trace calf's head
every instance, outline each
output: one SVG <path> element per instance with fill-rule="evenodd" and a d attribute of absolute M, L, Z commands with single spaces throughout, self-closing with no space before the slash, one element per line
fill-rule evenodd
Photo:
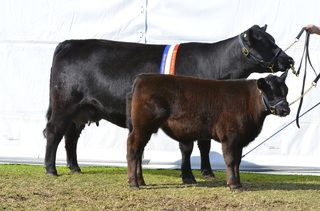
<path fill-rule="evenodd" d="M 271 35 L 266 32 L 267 25 L 261 27 L 254 25 L 245 32 L 241 34 L 240 40 L 243 44 L 242 49 L 243 53 L 250 59 L 258 63 L 262 66 L 261 72 L 265 72 L 265 68 L 268 68 L 270 72 L 275 72 L 279 71 L 283 72 L 289 69 L 289 68 L 293 68 L 294 60 L 283 51 L 276 45 L 275 40 Z M 245 54 L 247 50 L 247 55 Z"/>
<path fill-rule="evenodd" d="M 257 80 L 257 85 L 263 96 L 263 99 L 266 110 L 275 115 L 282 116 L 280 117 L 287 116 L 290 112 L 289 104 L 287 101 L 286 96 L 287 98 L 288 89 L 285 83 L 285 80 L 287 75 L 287 71 L 284 73 L 279 77 L 274 75 L 270 75 L 264 78 L 261 78 Z"/>

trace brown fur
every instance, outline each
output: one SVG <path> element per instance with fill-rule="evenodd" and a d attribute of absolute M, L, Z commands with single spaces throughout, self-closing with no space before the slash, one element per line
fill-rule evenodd
<path fill-rule="evenodd" d="M 280 80 L 278 76 L 268 76 L 271 82 L 276 80 L 277 84 L 267 83 L 267 79 L 250 80 L 217 81 L 196 79 L 191 77 L 150 75 L 145 74 L 137 77 L 134 84 L 132 95 L 128 97 L 128 111 L 130 133 L 128 139 L 128 150 L 127 154 L 128 166 L 128 175 L 130 185 L 135 187 L 145 184 L 142 176 L 141 161 L 141 157 L 145 146 L 153 133 L 154 133 L 160 128 L 172 138 L 182 143 L 185 143 L 200 139 L 213 139 L 221 143 L 225 160 L 227 167 L 227 183 L 232 188 L 241 188 L 239 173 L 239 168 L 242 152 L 242 148 L 255 139 L 260 132 L 265 118 L 271 112 L 266 108 L 269 106 L 264 104 L 263 95 L 268 96 L 273 101 L 277 98 L 285 98 L 287 93 L 287 89 L 284 83 L 284 79 Z M 276 115 L 286 116 L 290 111 L 286 100 L 278 105 Z M 282 92 L 277 92 L 278 96 L 271 92 L 270 85 L 275 86 L 274 90 L 282 90 Z M 283 90 L 281 86 L 285 86 Z"/>

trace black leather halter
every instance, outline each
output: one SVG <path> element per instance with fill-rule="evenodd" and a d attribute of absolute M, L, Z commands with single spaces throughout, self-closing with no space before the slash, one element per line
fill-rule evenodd
<path fill-rule="evenodd" d="M 245 34 L 247 33 L 242 33 L 238 36 L 239 38 L 239 44 L 240 42 L 242 52 L 247 58 L 252 60 L 257 63 L 263 67 L 270 69 L 271 72 L 274 73 L 274 69 L 275 63 L 277 60 L 279 56 L 282 51 L 280 47 L 279 49 L 278 47 L 276 55 L 270 60 L 272 61 L 267 62 L 255 55 L 251 52 L 250 51 L 248 47 L 246 47 L 243 41 L 243 36 L 247 35 Z"/>
<path fill-rule="evenodd" d="M 281 104 L 287 100 L 284 98 L 278 99 L 280 100 L 270 102 L 262 91 L 260 91 L 262 95 L 263 105 L 264 103 L 265 111 L 266 111 L 272 114 L 276 115 L 276 106 L 280 105 Z"/>

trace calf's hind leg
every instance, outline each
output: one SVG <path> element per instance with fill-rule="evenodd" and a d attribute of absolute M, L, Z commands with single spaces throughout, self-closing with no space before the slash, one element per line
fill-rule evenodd
<path fill-rule="evenodd" d="M 150 138 L 151 135 L 146 136 L 142 136 L 138 133 L 136 133 L 134 129 L 129 135 L 127 141 L 127 158 L 128 170 L 127 168 L 128 174 L 128 180 L 129 186 L 135 188 L 139 188 L 140 185 L 145 185 L 142 172 L 142 155 L 146 144 Z"/>
<path fill-rule="evenodd" d="M 77 152 L 76 154 L 78 139 L 81 133 L 81 132 L 85 126 L 86 125 L 76 125 L 75 123 L 71 123 L 66 132 L 65 136 L 65 147 L 67 155 L 67 165 L 71 171 L 71 172 L 76 173 L 82 172 L 78 164 L 77 159 Z"/>

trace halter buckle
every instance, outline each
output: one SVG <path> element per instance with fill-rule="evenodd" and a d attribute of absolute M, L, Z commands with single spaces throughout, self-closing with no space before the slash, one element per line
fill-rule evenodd
<path fill-rule="evenodd" d="M 275 64 L 271 63 L 269 64 L 268 64 L 267 68 L 271 70 L 272 73 L 274 73 L 273 67 L 274 69 L 274 65 Z"/>
<path fill-rule="evenodd" d="M 290 64 L 290 69 L 291 69 L 293 74 L 296 76 L 298 76 L 296 70 L 295 72 L 295 68 L 294 65 Z"/>
<path fill-rule="evenodd" d="M 247 57 L 249 54 L 249 50 L 247 48 L 243 47 L 242 49 L 242 53 Z"/>

